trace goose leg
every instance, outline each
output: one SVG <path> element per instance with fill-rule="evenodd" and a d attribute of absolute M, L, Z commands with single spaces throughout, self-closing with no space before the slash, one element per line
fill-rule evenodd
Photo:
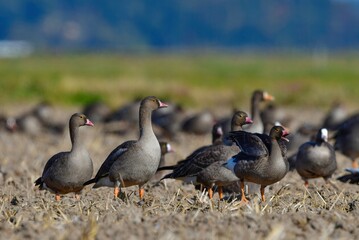
<path fill-rule="evenodd" d="M 140 200 L 142 200 L 144 196 L 145 190 L 144 192 L 144 188 L 140 185 L 139 186 L 139 196 Z"/>
<path fill-rule="evenodd" d="M 211 187 L 206 188 L 208 189 L 208 194 L 210 199 L 214 198 L 213 197 L 213 191 Z"/>
<path fill-rule="evenodd" d="M 218 192 L 220 201 L 221 200 L 223 199 L 223 190 L 222 186 L 218 186 Z"/>
<path fill-rule="evenodd" d="M 266 186 L 261 185 L 260 191 L 261 195 L 261 199 L 263 203 L 264 202 L 266 201 L 265 198 L 264 191 L 265 193 L 265 188 Z"/>
<path fill-rule="evenodd" d="M 359 168 L 359 166 L 356 160 L 353 160 L 352 163 L 352 168 Z"/>
<path fill-rule="evenodd" d="M 307 189 L 309 185 L 309 184 L 308 180 L 305 179 L 304 182 L 305 180 L 304 185 Z"/>
<path fill-rule="evenodd" d="M 79 201 L 80 201 L 80 194 L 79 193 L 75 193 L 75 199 Z"/>
<path fill-rule="evenodd" d="M 61 199 L 60 195 L 58 194 L 55 195 L 55 200 L 58 201 L 62 200 Z"/>
<path fill-rule="evenodd" d="M 245 185 L 243 180 L 240 181 L 241 193 L 241 203 L 248 203 L 248 201 L 245 196 L 245 189 L 244 191 Z"/>
<path fill-rule="evenodd" d="M 115 182 L 114 194 L 114 198 L 117 198 L 119 196 L 120 190 L 120 182 L 118 181 Z"/>

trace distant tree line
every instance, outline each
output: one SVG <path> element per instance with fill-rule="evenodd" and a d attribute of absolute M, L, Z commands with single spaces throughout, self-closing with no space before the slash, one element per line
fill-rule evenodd
<path fill-rule="evenodd" d="M 332 0 L 219 0 L 118 0 L 114 1 L 106 0 L 12 0 L 0 2 L 0 40 L 25 40 L 31 42 L 37 49 L 74 50 L 135 50 L 205 48 L 307 48 L 311 49 L 316 48 L 333 49 L 354 48 L 359 46 L 359 8 L 358 1 Z"/>

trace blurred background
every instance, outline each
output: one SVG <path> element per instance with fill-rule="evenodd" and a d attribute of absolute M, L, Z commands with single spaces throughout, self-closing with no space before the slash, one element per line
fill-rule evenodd
<path fill-rule="evenodd" d="M 122 0 L 114 1 L 107 0 L 103 1 L 59 0 L 52 1 L 38 0 L 13 0 L 0 3 L 0 36 L 2 40 L 23 40 L 37 51 L 56 51 L 60 52 L 79 51 L 112 51 L 117 50 L 135 52 L 166 50 L 211 49 L 253 48 L 258 49 L 283 49 L 287 48 L 306 49 L 321 51 L 336 49 L 355 48 L 359 46 L 359 1 L 351 0 L 322 0 L 314 1 L 306 0 L 302 1 L 288 0 L 271 1 L 259 0 L 250 1 L 226 0 L 221 1 L 209 0 L 172 0 L 162 1 L 144 0 L 126 1 Z"/>
<path fill-rule="evenodd" d="M 59 0 L 17 0 L 7 1 L 1 0 L 0 7 L 0 103 L 48 101 L 61 104 L 82 104 L 102 100 L 114 107 L 129 100 L 146 95 L 155 95 L 197 107 L 212 105 L 247 103 L 252 91 L 257 88 L 265 89 L 277 97 L 278 103 L 285 105 L 302 105 L 329 106 L 335 99 L 354 105 L 359 98 L 359 63 L 357 51 L 359 46 L 359 0 L 272 0 L 221 0 L 168 0 L 164 1 L 142 0 L 129 1 Z"/>

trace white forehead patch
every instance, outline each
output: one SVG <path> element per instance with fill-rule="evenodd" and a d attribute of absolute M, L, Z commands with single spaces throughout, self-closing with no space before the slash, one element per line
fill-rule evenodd
<path fill-rule="evenodd" d="M 172 151 L 172 147 L 171 147 L 170 143 L 167 143 L 166 148 L 167 146 L 167 152 L 171 152 Z"/>
<path fill-rule="evenodd" d="M 277 120 L 274 124 L 274 126 L 282 126 L 282 124 L 278 121 Z"/>
<path fill-rule="evenodd" d="M 221 126 L 219 126 L 217 130 L 217 134 L 222 135 L 223 135 L 223 130 Z"/>
<path fill-rule="evenodd" d="M 322 128 L 321 131 L 321 136 L 324 141 L 327 141 L 328 139 L 328 130 L 326 128 Z"/>

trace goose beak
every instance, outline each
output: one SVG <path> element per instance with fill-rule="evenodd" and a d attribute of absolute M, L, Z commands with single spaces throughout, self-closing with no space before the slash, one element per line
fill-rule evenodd
<path fill-rule="evenodd" d="M 88 119 L 87 118 L 85 125 L 90 126 L 94 126 L 94 124 Z"/>
<path fill-rule="evenodd" d="M 247 124 L 252 124 L 253 122 L 253 121 L 250 117 L 246 117 L 245 122 Z"/>
<path fill-rule="evenodd" d="M 283 131 L 281 139 L 285 140 L 285 141 L 289 142 L 289 139 L 285 137 L 289 135 L 289 131 L 288 130 L 284 128 L 284 131 Z"/>
<path fill-rule="evenodd" d="M 266 101 L 273 101 L 275 99 L 274 96 L 271 95 L 266 92 L 264 92 L 263 95 L 263 99 Z"/>
<path fill-rule="evenodd" d="M 168 105 L 160 101 L 159 102 L 159 108 L 163 108 L 168 107 Z"/>

